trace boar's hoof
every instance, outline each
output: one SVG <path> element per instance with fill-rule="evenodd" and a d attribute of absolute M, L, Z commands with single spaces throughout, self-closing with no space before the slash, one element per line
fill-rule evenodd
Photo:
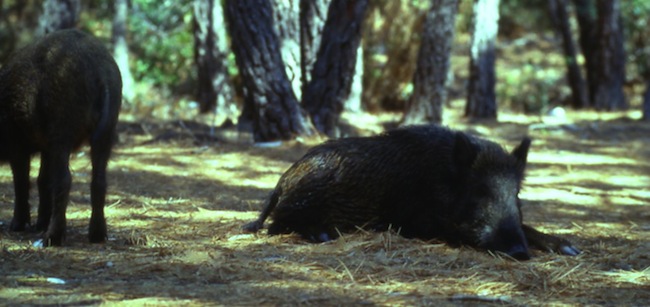
<path fill-rule="evenodd" d="M 302 237 L 307 240 L 314 242 L 327 242 L 332 240 L 335 238 L 333 238 L 328 234 L 325 232 L 323 232 L 317 235 L 311 234 L 302 234 Z"/>
<path fill-rule="evenodd" d="M 320 242 L 324 242 L 331 241 L 332 239 L 327 233 L 323 232 L 324 233 L 319 234 L 318 239 Z"/>
<path fill-rule="evenodd" d="M 507 254 L 515 259 L 520 260 L 528 260 L 531 258 L 527 248 L 523 245 L 516 245 L 509 250 L 508 249 Z"/>
<path fill-rule="evenodd" d="M 18 220 L 14 218 L 11 222 L 9 227 L 10 231 L 18 232 L 19 231 L 24 231 L 28 229 L 30 229 L 30 223 L 28 222 Z"/>
<path fill-rule="evenodd" d="M 564 245 L 559 247 L 558 252 L 565 255 L 575 256 L 581 253 L 581 251 L 577 248 L 571 245 Z"/>
<path fill-rule="evenodd" d="M 106 241 L 107 237 L 107 232 L 106 223 L 104 222 L 105 223 L 102 223 L 94 224 L 92 222 L 89 228 L 89 242 L 92 243 L 103 243 Z"/>
<path fill-rule="evenodd" d="M 36 241 L 34 246 L 36 246 L 37 242 L 40 243 L 39 246 L 40 247 L 60 246 L 62 246 L 63 240 L 62 236 L 58 238 L 53 236 L 49 236 L 45 235 L 43 239 Z"/>
<path fill-rule="evenodd" d="M 257 220 L 246 224 L 242 226 L 242 230 L 245 232 L 251 233 L 255 233 L 261 229 L 263 225 L 263 224 Z"/>
<path fill-rule="evenodd" d="M 47 219 L 43 218 L 43 219 L 40 218 L 36 221 L 38 222 L 34 225 L 33 225 L 31 230 L 37 232 L 43 232 L 47 230 L 49 226 L 49 219 Z"/>

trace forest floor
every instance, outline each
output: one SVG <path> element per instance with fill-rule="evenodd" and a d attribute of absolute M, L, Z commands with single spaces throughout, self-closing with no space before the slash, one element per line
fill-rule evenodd
<path fill-rule="evenodd" d="M 256 218 L 264 200 L 284 171 L 316 142 L 286 142 L 274 148 L 253 146 L 235 132 L 218 130 L 215 138 L 209 135 L 207 126 L 193 122 L 138 122 L 125 120 L 119 125 L 120 138 L 109 167 L 109 192 L 106 210 L 110 237 L 106 244 L 88 244 L 90 162 L 86 150 L 72 157 L 73 187 L 68 214 L 68 237 L 64 247 L 46 248 L 31 247 L 38 234 L 8 232 L 13 208 L 12 178 L 8 164 L 0 168 L 0 305 L 283 305 L 468 305 L 472 304 L 523 305 L 650 305 L 650 125 L 637 122 L 638 113 L 603 114 L 586 112 L 569 112 L 564 120 L 501 113 L 498 123 L 471 123 L 449 114 L 445 120 L 452 128 L 464 130 L 494 140 L 511 150 L 525 134 L 533 138 L 526 179 L 522 193 L 524 221 L 541 230 L 567 238 L 584 252 L 575 258 L 536 251 L 532 260 L 520 262 L 469 248 L 454 248 L 441 243 L 405 239 L 392 232 L 348 234 L 337 240 L 320 244 L 308 243 L 293 235 L 267 237 L 265 229 L 254 235 L 241 232 L 241 225 Z M 362 126 L 359 134 L 374 134 L 397 119 L 397 114 L 377 116 L 351 116 L 349 121 Z M 32 183 L 38 171 L 38 158 L 32 162 Z M 31 206 L 38 203 L 37 189 L 32 189 Z"/>

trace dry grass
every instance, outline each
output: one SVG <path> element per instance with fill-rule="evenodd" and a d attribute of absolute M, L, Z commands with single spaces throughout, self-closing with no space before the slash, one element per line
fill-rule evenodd
<path fill-rule="evenodd" d="M 526 133 L 534 138 L 527 179 L 523 193 L 525 221 L 542 230 L 567 237 L 585 252 L 576 258 L 538 252 L 531 261 L 522 262 L 467 248 L 453 248 L 441 243 L 405 239 L 391 232 L 348 234 L 335 241 L 322 244 L 309 244 L 292 235 L 271 237 L 241 233 L 240 226 L 255 217 L 264 198 L 280 176 L 310 146 L 293 141 L 276 148 L 258 148 L 246 144 L 245 140 L 222 131 L 216 139 L 205 136 L 206 126 L 171 123 L 121 123 L 121 140 L 110 166 L 110 193 L 106 210 L 109 226 L 109 242 L 93 246 L 86 241 L 88 219 L 90 214 L 88 185 L 90 166 L 86 156 L 73 157 L 74 184 L 68 213 L 69 227 L 66 247 L 41 249 L 30 247 L 37 234 L 8 232 L 13 200 L 11 174 L 8 166 L 0 168 L 0 272 L 0 301 L 9 305 L 97 305 L 101 304 L 148 305 L 459 305 L 488 304 L 525 305 L 650 305 L 650 126 L 619 118 L 622 114 L 571 113 L 564 124 L 541 124 L 538 118 L 504 114 L 500 124 L 468 124 L 451 114 L 446 121 L 456 128 L 473 131 L 511 147 Z M 384 117 L 355 119 L 366 124 L 365 133 L 377 132 Z M 36 176 L 38 165 L 34 160 L 32 175 Z M 37 195 L 32 195 L 32 204 L 38 204 Z"/>

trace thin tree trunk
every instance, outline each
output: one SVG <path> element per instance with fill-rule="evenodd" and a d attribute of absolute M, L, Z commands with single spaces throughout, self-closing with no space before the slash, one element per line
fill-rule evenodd
<path fill-rule="evenodd" d="M 39 21 L 39 34 L 44 35 L 57 30 L 70 28 L 74 28 L 77 24 L 81 9 L 80 0 L 45 0 L 43 3 L 43 13 Z"/>
<path fill-rule="evenodd" d="M 309 113 L 315 128 L 333 138 L 338 136 L 338 124 L 344 100 L 348 95 L 354 72 L 358 48 L 361 36 L 361 27 L 368 0 L 333 0 L 330 5 L 316 62 L 312 72 L 312 79 L 303 95 L 303 105 Z"/>
<path fill-rule="evenodd" d="M 201 106 L 200 110 L 204 113 L 213 110 L 217 119 L 216 125 L 227 120 L 234 120 L 236 108 L 234 101 L 234 92 L 227 69 L 227 62 L 228 44 L 223 11 L 220 0 L 194 0 L 194 41 L 195 45 L 194 54 L 198 77 L 197 100 Z"/>
<path fill-rule="evenodd" d="M 600 110 L 623 110 L 629 108 L 623 91 L 623 87 L 625 80 L 625 56 L 623 36 L 623 32 L 620 18 L 620 6 L 618 0 L 598 0 L 598 10 L 599 14 L 598 25 L 598 41 L 597 58 L 599 65 L 597 88 L 594 97 L 594 106 Z"/>
<path fill-rule="evenodd" d="M 418 58 L 416 70 L 413 77 L 414 92 L 407 103 L 402 125 L 429 123 L 442 123 L 442 106 L 445 102 L 447 97 L 446 82 L 449 70 L 451 49 L 455 30 L 455 19 L 458 7 L 458 0 L 432 0 L 431 8 L 426 16 Z"/>
<path fill-rule="evenodd" d="M 465 116 L 475 118 L 496 119 L 497 115 L 497 107 L 495 89 L 495 44 L 498 28 L 499 10 L 498 12 L 499 0 L 475 0 L 473 9 L 474 13 L 473 20 L 470 66 L 470 74 L 468 88 L 468 97 L 465 112 Z"/>
<path fill-rule="evenodd" d="M 571 32 L 567 10 L 567 0 L 549 0 L 549 10 L 558 32 L 561 35 L 565 61 L 567 68 L 567 77 L 572 93 L 572 107 L 576 109 L 587 107 L 589 104 L 589 99 L 585 82 L 582 76 L 577 60 L 576 51 Z"/>
<path fill-rule="evenodd" d="M 262 142 L 291 139 L 300 135 L 308 135 L 312 133 L 311 125 L 301 109 L 289 83 L 280 52 L 280 48 L 277 37 L 273 30 L 272 8 L 269 1 L 261 0 L 242 1 L 238 0 L 226 0 L 226 15 L 229 27 L 233 50 L 243 83 L 245 104 L 249 104 L 253 119 L 253 134 L 255 141 Z"/>
<path fill-rule="evenodd" d="M 114 5 L 115 12 L 114 13 L 112 34 L 113 54 L 120 71 L 123 85 L 122 87 L 123 97 L 126 101 L 131 102 L 134 96 L 134 80 L 129 65 L 129 54 L 128 45 L 126 40 L 128 9 L 128 5 L 127 0 L 115 0 Z"/>
<path fill-rule="evenodd" d="M 596 57 L 597 42 L 596 37 L 596 30 L 597 10 L 593 0 L 573 0 L 576 10 L 576 15 L 579 27 L 579 40 L 580 48 L 585 60 L 585 66 L 588 96 L 588 106 L 593 106 L 594 100 L 594 95 L 596 91 L 598 70 L 598 61 Z"/>

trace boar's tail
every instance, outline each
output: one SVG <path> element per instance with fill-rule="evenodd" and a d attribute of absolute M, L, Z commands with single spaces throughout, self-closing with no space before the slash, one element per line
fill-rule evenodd
<path fill-rule="evenodd" d="M 277 187 L 270 195 L 265 203 L 265 205 L 257 220 L 246 224 L 243 227 L 243 231 L 255 233 L 256 232 L 263 227 L 264 222 L 275 208 L 278 202 L 279 198 L 280 192 Z"/>
<path fill-rule="evenodd" d="M 103 94 L 100 101 L 95 102 L 99 104 L 97 110 L 99 117 L 95 127 L 93 135 L 91 137 L 91 144 L 95 144 L 106 132 L 112 133 L 106 129 L 111 130 L 109 123 L 111 119 L 111 114 L 110 116 L 111 108 L 111 95 L 110 91 L 108 87 L 103 87 Z"/>

